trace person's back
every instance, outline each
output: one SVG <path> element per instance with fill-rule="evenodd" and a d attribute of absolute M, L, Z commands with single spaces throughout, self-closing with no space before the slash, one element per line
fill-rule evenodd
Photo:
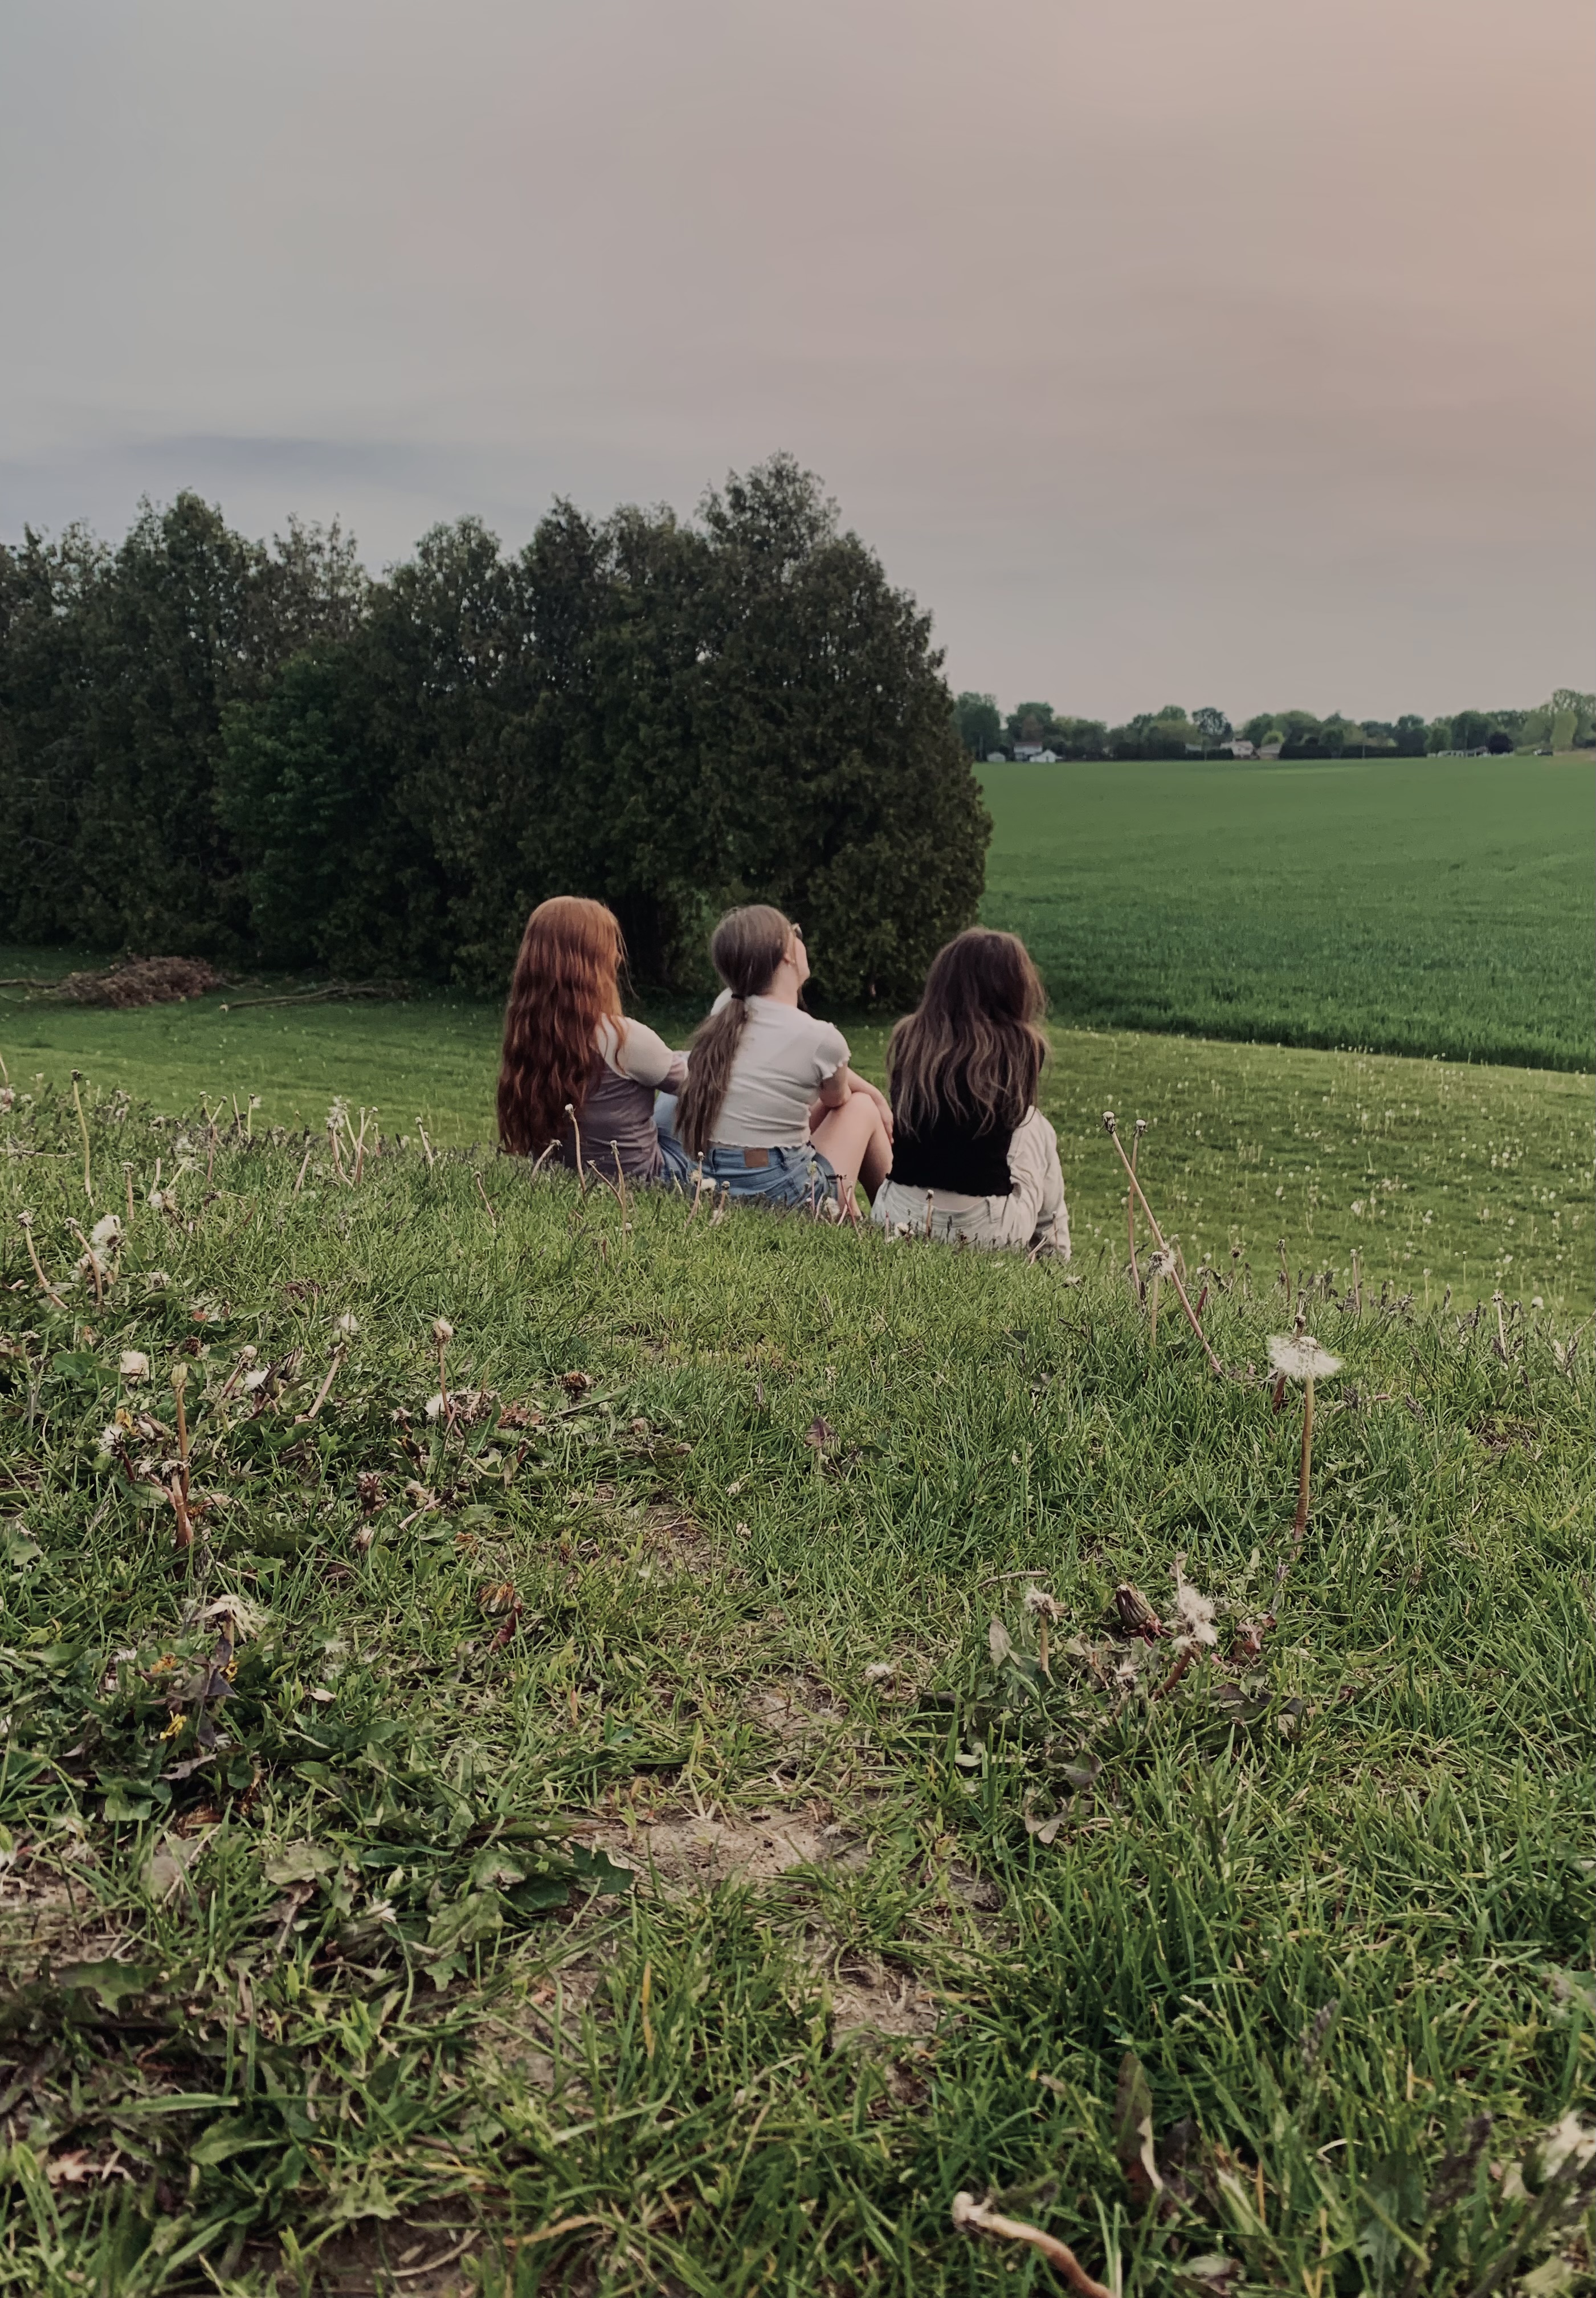
<path fill-rule="evenodd" d="M 807 1013 L 799 1003 L 810 967 L 802 931 L 770 905 L 751 905 L 727 913 L 716 928 L 710 954 L 726 986 L 695 1038 L 675 1120 L 683 1143 L 706 1182 L 737 1197 L 817 1210 L 824 1201 L 851 1212 L 856 1181 L 875 1191 L 891 1165 L 890 1111 L 876 1087 L 851 1076 L 848 1043 L 833 1026 Z"/>
<path fill-rule="evenodd" d="M 584 897 L 557 897 L 539 905 L 528 919 L 507 1003 L 498 1099 L 500 1142 L 515 1154 L 553 1155 L 566 1166 L 586 1165 L 638 1182 L 681 1178 L 687 1162 L 675 1140 L 662 1138 L 655 1124 L 655 1093 L 675 1091 L 686 1074 L 686 1061 L 642 1023 L 626 1018 L 620 1008 L 619 971 L 624 955 L 618 922 L 605 905 Z"/>
<path fill-rule="evenodd" d="M 957 937 L 934 960 L 918 1008 L 894 1029 L 887 1059 L 894 1123 L 893 1170 L 873 1209 L 874 1219 L 890 1228 L 909 1228 L 975 1245 L 1069 1253 L 1070 1243 L 1056 1133 L 1036 1105 L 1035 1095 L 1048 1046 L 1038 1024 L 1045 1002 L 1040 978 L 1018 938 L 976 928 Z"/>

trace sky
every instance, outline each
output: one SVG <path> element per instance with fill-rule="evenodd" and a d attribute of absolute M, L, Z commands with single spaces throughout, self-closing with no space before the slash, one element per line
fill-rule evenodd
<path fill-rule="evenodd" d="M 0 538 L 81 519 L 114 538 L 145 495 L 196 488 L 251 533 L 341 517 L 374 568 L 404 556 L 430 524 L 472 511 L 517 547 L 556 494 L 596 513 L 629 500 L 692 509 L 704 488 L 783 448 L 821 475 L 843 516 L 931 613 L 952 683 L 1113 720 L 1166 703 L 1385 716 L 1530 703 L 1592 676 L 1592 12 L 1581 0 L 6 0 L 0 29 Z"/>

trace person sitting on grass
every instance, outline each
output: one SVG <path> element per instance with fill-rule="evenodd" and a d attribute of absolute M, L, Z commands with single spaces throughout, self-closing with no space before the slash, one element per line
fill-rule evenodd
<path fill-rule="evenodd" d="M 669 1048 L 652 1029 L 623 1014 L 618 980 L 626 954 L 619 922 L 603 903 L 584 897 L 557 897 L 540 904 L 528 918 L 507 997 L 498 1095 L 498 1130 L 502 1145 L 514 1153 L 539 1157 L 551 1152 L 566 1167 L 587 1166 L 610 1179 L 664 1183 L 685 1177 L 688 1161 L 675 1138 L 662 1139 L 655 1123 L 655 1094 L 677 1090 L 686 1072 L 686 1056 Z"/>
<path fill-rule="evenodd" d="M 1056 1132 L 1036 1106 L 1036 1090 L 1049 1044 L 1038 1024 L 1046 1004 L 1042 984 L 1022 941 L 1011 934 L 972 927 L 944 946 L 931 966 L 918 1008 L 894 1029 L 888 1048 L 889 1086 L 895 1124 L 892 1177 L 874 1202 L 873 1219 L 890 1228 L 903 1227 L 983 1247 L 1047 1251 L 1067 1260 L 1070 1239 Z"/>
<path fill-rule="evenodd" d="M 724 915 L 712 938 L 711 956 L 726 987 L 693 1040 L 687 1079 L 674 1113 L 679 1137 L 710 1184 L 771 1204 L 818 1208 L 829 1201 L 843 1214 L 852 1215 L 856 1183 L 875 1194 L 892 1164 L 892 1114 L 884 1095 L 850 1072 L 848 1043 L 835 1028 L 802 1012 L 799 1000 L 810 970 L 802 931 L 774 907 L 756 904 Z"/>

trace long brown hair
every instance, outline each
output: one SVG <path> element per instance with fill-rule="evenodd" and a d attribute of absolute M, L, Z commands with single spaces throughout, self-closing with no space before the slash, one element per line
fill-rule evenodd
<path fill-rule="evenodd" d="M 1042 982 L 1021 939 L 1008 933 L 972 927 L 941 949 L 930 968 L 919 1006 L 894 1028 L 887 1052 L 890 1095 L 895 1120 L 909 1137 L 924 1136 L 943 1118 L 973 1125 L 976 1135 L 1018 1125 L 1033 1102 L 1049 1044 L 1038 1024 L 1046 1006 Z"/>
<path fill-rule="evenodd" d="M 499 1139 L 514 1154 L 537 1154 L 564 1130 L 567 1104 L 580 1115 L 595 1058 L 597 1025 L 607 1016 L 623 1031 L 618 975 L 626 955 L 619 922 L 605 904 L 584 897 L 556 897 L 539 905 L 528 919 L 513 974 L 506 1006 L 497 1100 Z"/>
<path fill-rule="evenodd" d="M 724 1004 L 702 1022 L 693 1040 L 687 1079 L 677 1104 L 678 1135 L 694 1156 L 702 1156 L 710 1145 L 728 1085 L 737 1048 L 747 1018 L 747 999 L 767 992 L 793 938 L 793 926 L 780 911 L 768 905 L 753 905 L 731 911 L 720 919 L 711 941 L 711 959 L 730 994 Z"/>

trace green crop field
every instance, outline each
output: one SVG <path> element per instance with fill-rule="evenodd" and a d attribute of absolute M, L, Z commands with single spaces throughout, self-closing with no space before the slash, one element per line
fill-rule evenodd
<path fill-rule="evenodd" d="M 1266 1346 L 1294 1310 L 1271 1272 L 1222 1274 L 1203 1318 L 1218 1376 L 1171 1304 L 1155 1336 L 1116 1276 L 885 1240 L 744 1208 L 724 1219 L 415 1144 L 341 1181 L 325 1148 L 210 1138 L 103 1102 L 86 1121 L 53 1096 L 10 1112 L 0 1190 L 0 2290 L 24 2298 L 399 2298 L 405 2294 L 945 2298 L 1063 2287 L 1032 2246 L 968 2225 L 966 2197 L 1074 2248 L 1086 2287 L 1131 2298 L 1443 2298 L 1577 2290 L 1588 2277 L 1592 2086 L 1589 1340 L 1534 1315 L 1426 1313 L 1312 1282 L 1299 1304 L 1345 1369 L 1320 1385 L 1307 1533 L 1295 1537 L 1302 1403 L 1273 1407 Z M 81 1269 L 82 1231 L 119 1206 L 127 1231 Z M 1138 1632 L 1135 1591 L 1191 1641 Z"/>
<path fill-rule="evenodd" d="M 1293 1267 L 1329 1267 L 1347 1277 L 1355 1250 L 1366 1278 L 1438 1299 L 1450 1285 L 1463 1302 L 1495 1291 L 1582 1314 L 1596 1292 L 1596 1223 L 1592 1222 L 1591 1079 L 1566 1073 L 1113 1032 L 1057 1029 L 1042 1104 L 1058 1129 L 1076 1252 L 1123 1260 L 1123 1189 L 1100 1122 L 1105 1107 L 1149 1121 L 1143 1158 L 1148 1188 L 1193 1267 L 1205 1256 L 1228 1266 L 1232 1249 L 1273 1271 L 1283 1236 Z M 0 988 L 0 1053 L 19 1091 L 67 1093 L 76 1067 L 91 1095 L 121 1089 L 169 1112 L 261 1095 L 259 1124 L 319 1128 L 334 1095 L 377 1109 L 384 1133 L 411 1132 L 418 1117 L 435 1142 L 490 1143 L 499 1018 L 496 1008 L 452 999 L 224 1011 L 221 997 L 127 1013 L 92 1012 Z M 849 1029 L 861 1070 L 883 1078 L 885 1029 L 876 1023 Z M 0 971 L 60 971 L 61 958 L 0 953 Z M 678 1009 L 649 1015 L 683 1043 L 694 1016 Z"/>
<path fill-rule="evenodd" d="M 1596 1020 L 1596 840 L 1592 837 L 1596 771 L 1588 756 L 1276 765 L 1068 765 L 987 767 L 983 779 L 995 824 L 983 914 L 1024 937 L 1043 971 L 1058 1018 L 1100 1026 L 1591 1070 Z"/>

